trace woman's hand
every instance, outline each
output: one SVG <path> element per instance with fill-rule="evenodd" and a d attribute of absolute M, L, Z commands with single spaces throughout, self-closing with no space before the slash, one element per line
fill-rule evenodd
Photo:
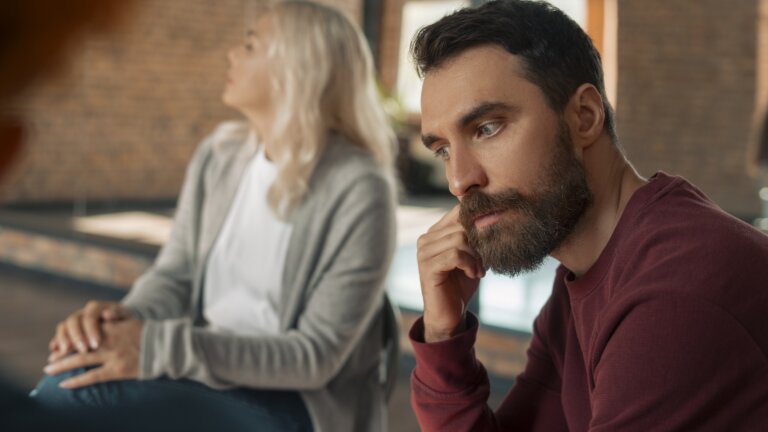
<path fill-rule="evenodd" d="M 132 379 L 138 378 L 139 360 L 143 322 L 135 319 L 125 319 L 121 321 L 115 322 L 108 321 L 102 324 L 103 340 L 97 351 L 82 353 L 77 353 L 50 363 L 44 368 L 44 372 L 50 375 L 55 375 L 69 370 L 92 366 L 100 366 L 63 381 L 60 386 L 67 389 L 82 387 L 102 382 Z"/>
<path fill-rule="evenodd" d="M 459 207 L 458 205 L 430 228 L 428 232 L 420 237 L 417 244 L 419 273 L 424 304 L 425 342 L 436 342 L 449 338 L 464 329 L 465 308 L 478 288 L 480 279 L 485 275 L 481 260 L 475 251 L 469 246 L 464 228 L 458 221 Z"/>
<path fill-rule="evenodd" d="M 100 346 L 102 339 L 102 323 L 117 321 L 129 318 L 130 314 L 120 303 L 110 302 L 89 301 L 84 308 L 73 313 L 58 325 L 54 336 L 49 343 L 50 356 L 47 361 L 54 362 L 74 352 L 85 353 L 90 350 L 95 350 Z"/>

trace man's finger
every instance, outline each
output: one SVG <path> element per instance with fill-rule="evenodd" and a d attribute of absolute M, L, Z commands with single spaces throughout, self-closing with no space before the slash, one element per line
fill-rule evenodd
<path fill-rule="evenodd" d="M 432 244 L 439 241 L 445 237 L 454 235 L 456 233 L 462 233 L 462 235 L 466 236 L 466 232 L 462 226 L 458 224 L 454 225 L 451 225 L 431 231 L 425 233 L 418 237 L 416 245 L 418 250 L 428 247 Z"/>
<path fill-rule="evenodd" d="M 74 354 L 48 365 L 43 369 L 46 374 L 55 375 L 74 369 L 102 364 L 104 361 L 104 356 L 102 352 L 91 352 L 84 354 Z"/>
<path fill-rule="evenodd" d="M 460 249 L 451 249 L 445 251 L 432 259 L 430 264 L 432 275 L 440 273 L 447 273 L 459 269 L 470 279 L 479 279 L 484 276 L 484 272 L 477 258 L 470 254 Z"/>
<path fill-rule="evenodd" d="M 458 223 L 459 212 L 460 210 L 460 205 L 456 205 L 447 213 L 436 223 L 429 228 L 428 232 L 430 232 L 443 228 L 452 224 Z"/>
<path fill-rule="evenodd" d="M 443 237 L 457 231 L 466 232 L 463 226 L 457 223 L 458 224 L 450 224 L 440 227 L 433 227 L 428 231 L 421 235 L 419 238 L 420 241 L 429 241 Z"/>
<path fill-rule="evenodd" d="M 100 368 L 95 368 L 83 373 L 63 381 L 59 385 L 61 388 L 70 389 L 78 388 L 117 379 L 115 377 L 111 377 L 104 367 L 98 367 Z"/>
<path fill-rule="evenodd" d="M 440 237 L 424 242 L 418 247 L 417 256 L 420 263 L 435 257 L 450 249 L 459 249 L 471 255 L 475 258 L 479 260 L 480 258 L 479 254 L 469 245 L 466 234 L 463 230 L 457 230 Z"/>

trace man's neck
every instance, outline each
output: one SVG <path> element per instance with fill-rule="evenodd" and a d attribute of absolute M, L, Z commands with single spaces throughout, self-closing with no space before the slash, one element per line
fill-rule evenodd
<path fill-rule="evenodd" d="M 627 204 L 634 192 L 647 182 L 634 169 L 621 153 L 605 136 L 604 139 L 585 150 L 583 161 L 589 184 L 594 196 L 594 203 L 586 212 L 574 231 L 563 244 L 551 255 L 578 277 L 586 273 L 598 259 L 613 234 Z"/>

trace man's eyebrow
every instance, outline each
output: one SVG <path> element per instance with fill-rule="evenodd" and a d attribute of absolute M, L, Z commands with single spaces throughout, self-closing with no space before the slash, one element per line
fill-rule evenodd
<path fill-rule="evenodd" d="M 429 149 L 431 149 L 432 144 L 437 141 L 441 139 L 440 138 L 436 136 L 431 134 L 426 134 L 428 135 L 422 135 L 421 138 L 423 145 Z"/>
<path fill-rule="evenodd" d="M 491 112 L 498 111 L 503 111 L 508 112 L 517 110 L 517 107 L 501 102 L 489 102 L 482 102 L 463 115 L 458 122 L 458 127 L 463 130 L 466 126 Z"/>
<path fill-rule="evenodd" d="M 468 125 L 489 113 L 497 111 L 508 112 L 516 111 L 520 108 L 503 102 L 491 102 L 483 102 L 474 107 L 460 118 L 457 122 L 459 129 L 463 129 Z M 433 143 L 441 139 L 442 138 L 431 134 L 421 135 L 422 144 L 430 150 Z"/>

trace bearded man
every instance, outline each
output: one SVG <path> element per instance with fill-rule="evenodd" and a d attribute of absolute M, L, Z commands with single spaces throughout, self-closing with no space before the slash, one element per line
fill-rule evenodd
<path fill-rule="evenodd" d="M 417 252 L 425 313 L 409 332 L 418 362 L 412 376 L 412 402 L 423 431 L 633 431 L 768 430 L 768 237 L 724 212 L 687 180 L 660 172 L 646 179 L 636 172 L 621 150 L 605 91 L 600 56 L 587 35 L 562 12 L 543 2 L 501 0 L 456 12 L 419 31 L 411 47 L 416 65 L 424 80 L 422 96 L 422 136 L 424 144 L 444 161 L 450 191 L 461 202 L 419 239 Z M 525 368 L 497 410 L 488 407 L 489 378 L 473 351 L 479 320 L 465 309 L 487 269 L 510 276 L 536 268 L 548 254 L 560 262 L 551 296 L 536 319 Z"/>

